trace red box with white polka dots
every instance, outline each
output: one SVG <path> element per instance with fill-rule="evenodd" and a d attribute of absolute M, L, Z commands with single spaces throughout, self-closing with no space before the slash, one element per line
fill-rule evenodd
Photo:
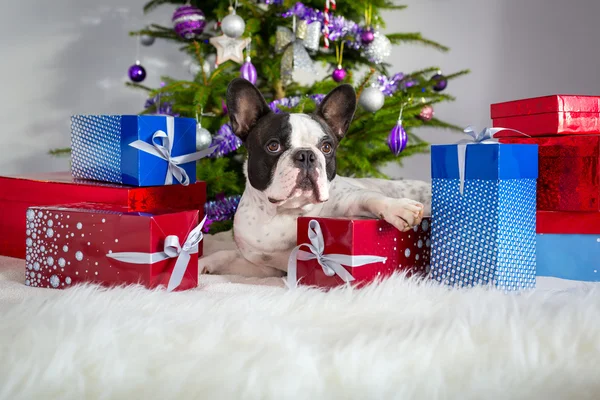
<path fill-rule="evenodd" d="M 420 225 L 406 232 L 401 232 L 383 220 L 364 219 L 316 218 L 300 217 L 297 224 L 298 233 L 297 240 L 298 245 L 311 243 L 309 236 L 309 222 L 316 219 L 322 232 L 323 242 L 322 261 L 328 255 L 337 254 L 353 256 L 371 256 L 386 257 L 385 261 L 372 262 L 361 266 L 343 266 L 354 279 L 351 283 L 361 286 L 378 279 L 384 278 L 396 272 L 405 272 L 409 275 L 415 274 L 424 275 L 429 272 L 430 252 L 430 218 L 424 218 Z M 328 288 L 334 287 L 345 284 L 344 279 L 338 274 L 332 274 L 321 266 L 316 258 L 304 261 L 298 260 L 296 264 L 298 284 Z M 303 246 L 302 250 L 308 251 Z"/>
<path fill-rule="evenodd" d="M 108 286 L 139 284 L 152 288 L 168 285 L 176 265 L 179 261 L 183 276 L 174 290 L 194 289 L 198 283 L 198 258 L 202 251 L 202 243 L 189 238 L 191 232 L 199 223 L 199 210 L 159 213 L 129 212 L 126 207 L 94 204 L 74 204 L 63 206 L 50 206 L 30 207 L 24 217 L 26 225 L 26 268 L 25 285 L 37 287 L 64 289 L 79 283 L 93 283 Z"/>

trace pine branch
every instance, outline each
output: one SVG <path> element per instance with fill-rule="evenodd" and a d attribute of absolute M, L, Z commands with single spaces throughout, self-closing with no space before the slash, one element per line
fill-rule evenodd
<path fill-rule="evenodd" d="M 53 149 L 49 151 L 49 154 L 53 156 L 62 157 L 66 157 L 70 155 L 71 153 L 71 149 L 69 148 L 56 148 L 58 149 Z"/>
<path fill-rule="evenodd" d="M 386 34 L 387 38 L 394 44 L 407 43 L 417 43 L 440 50 L 445 52 L 449 50 L 449 48 L 440 44 L 436 42 L 422 37 L 421 33 L 395 33 L 391 34 Z"/>

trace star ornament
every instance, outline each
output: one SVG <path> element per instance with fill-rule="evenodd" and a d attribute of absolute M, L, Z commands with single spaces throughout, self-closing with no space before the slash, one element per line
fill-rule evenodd
<path fill-rule="evenodd" d="M 210 38 L 209 42 L 217 49 L 216 65 L 220 64 L 226 61 L 231 60 L 239 64 L 244 63 L 243 54 L 243 50 L 250 44 L 250 38 L 231 38 L 225 35 Z"/>

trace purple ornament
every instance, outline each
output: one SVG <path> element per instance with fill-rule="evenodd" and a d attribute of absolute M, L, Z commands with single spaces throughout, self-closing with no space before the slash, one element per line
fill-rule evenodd
<path fill-rule="evenodd" d="M 333 71 L 332 76 L 333 80 L 338 83 L 342 82 L 346 77 L 347 73 L 345 69 L 344 69 L 340 66 L 339 66 Z"/>
<path fill-rule="evenodd" d="M 247 80 L 253 84 L 256 84 L 257 80 L 257 71 L 255 67 L 251 62 L 251 61 L 250 57 L 247 57 L 244 64 L 242 66 L 240 70 L 241 76 L 243 78 Z"/>
<path fill-rule="evenodd" d="M 362 43 L 366 45 L 367 45 L 374 41 L 375 38 L 373 30 L 370 28 L 366 28 L 361 34 L 360 38 Z"/>
<path fill-rule="evenodd" d="M 183 5 L 185 6 L 178 7 L 174 13 L 172 19 L 173 26 L 176 34 L 185 39 L 192 39 L 203 32 L 206 24 L 204 13 L 199 9 L 190 5 Z"/>
<path fill-rule="evenodd" d="M 439 91 L 443 91 L 447 86 L 447 78 L 443 75 L 440 72 L 432 77 L 432 81 L 434 81 L 433 90 L 439 92 Z"/>
<path fill-rule="evenodd" d="M 138 62 L 135 63 L 137 64 L 132 65 L 129 69 L 128 74 L 130 79 L 134 82 L 142 82 L 146 77 L 146 72 L 143 66 Z"/>
<path fill-rule="evenodd" d="M 391 131 L 387 140 L 388 146 L 390 150 L 394 155 L 398 156 L 406 147 L 408 139 L 405 131 L 402 125 L 402 121 L 400 119 Z"/>

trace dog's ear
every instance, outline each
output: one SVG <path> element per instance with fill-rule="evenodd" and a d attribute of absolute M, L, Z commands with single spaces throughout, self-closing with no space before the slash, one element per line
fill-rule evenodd
<path fill-rule="evenodd" d="M 315 113 L 319 117 L 328 125 L 340 141 L 346 133 L 353 118 L 356 108 L 357 101 L 354 89 L 351 85 L 343 84 L 331 91 L 323 100 Z"/>
<path fill-rule="evenodd" d="M 227 91 L 226 99 L 232 130 L 242 141 L 246 140 L 248 134 L 260 119 L 271 112 L 272 112 L 261 93 L 253 84 L 246 80 L 241 78 L 236 78 L 230 82 Z"/>

